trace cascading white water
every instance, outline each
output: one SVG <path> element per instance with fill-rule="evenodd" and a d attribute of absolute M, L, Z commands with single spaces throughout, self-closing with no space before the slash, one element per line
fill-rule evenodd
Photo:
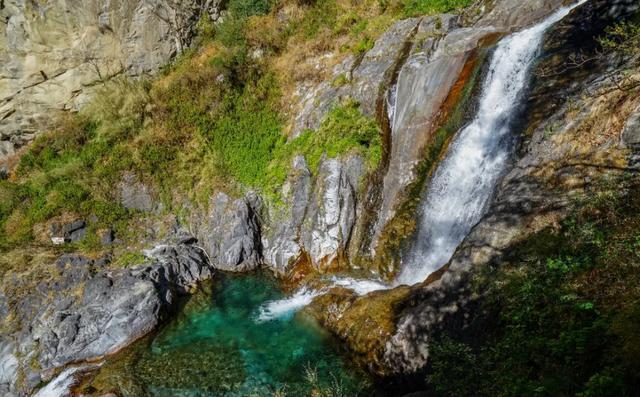
<path fill-rule="evenodd" d="M 499 178 L 505 170 L 511 146 L 511 123 L 527 82 L 530 69 L 535 60 L 546 30 L 569 13 L 571 9 L 584 2 L 583 0 L 576 4 L 559 10 L 539 24 L 511 35 L 500 41 L 492 58 L 488 74 L 484 82 L 477 115 L 470 124 L 459 132 L 452 143 L 447 156 L 437 169 L 428 187 L 426 198 L 420 209 L 420 219 L 416 241 L 408 256 L 402 260 L 401 272 L 397 279 L 398 284 L 413 284 L 423 281 L 431 273 L 448 262 L 455 250 L 472 228 L 485 213 Z"/>
<path fill-rule="evenodd" d="M 571 6 L 563 7 L 537 25 L 515 33 L 501 40 L 493 54 L 488 73 L 482 87 L 482 92 L 479 102 L 478 112 L 472 122 L 460 131 L 451 143 L 447 156 L 438 167 L 431 180 L 419 212 L 420 220 L 415 244 L 402 261 L 401 272 L 393 284 L 385 284 L 371 280 L 333 279 L 331 284 L 348 288 L 361 295 L 374 291 L 404 284 L 410 285 L 424 281 L 431 273 L 447 263 L 460 243 L 485 213 L 499 179 L 506 168 L 513 140 L 511 125 L 527 83 L 529 71 L 535 60 L 545 33 L 548 28 L 563 18 L 574 8 L 588 0 L 581 0 Z M 264 305 L 260 316 L 262 320 L 271 319 L 305 306 L 316 296 L 322 294 L 324 290 L 313 291 L 303 290 L 287 300 L 270 302 Z M 393 94 L 387 99 L 392 108 L 395 99 Z M 390 109 L 389 118 L 394 119 L 394 111 Z"/>

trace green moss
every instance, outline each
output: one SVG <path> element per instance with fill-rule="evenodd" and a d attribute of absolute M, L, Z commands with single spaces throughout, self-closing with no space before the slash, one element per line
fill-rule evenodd
<path fill-rule="evenodd" d="M 410 296 L 410 287 L 403 286 L 389 290 L 372 292 L 365 297 L 356 297 L 352 291 L 334 287 L 330 292 L 315 299 L 305 310 L 313 316 L 325 327 L 342 340 L 346 342 L 355 361 L 364 368 L 377 374 L 383 376 L 389 375 L 384 358 L 386 344 L 395 332 L 398 313 L 402 304 Z"/>
<path fill-rule="evenodd" d="M 404 7 L 403 11 L 406 16 L 411 16 L 426 15 L 450 12 L 455 11 L 473 4 L 473 0 L 404 0 L 403 3 Z"/>
<path fill-rule="evenodd" d="M 344 73 L 340 73 L 332 82 L 332 86 L 336 88 L 343 86 L 349 83 L 349 81 L 347 77 Z"/>
<path fill-rule="evenodd" d="M 139 265 L 145 262 L 147 258 L 143 254 L 138 251 L 134 251 L 132 252 L 126 252 L 118 256 L 114 264 L 115 266 L 124 268 Z"/>

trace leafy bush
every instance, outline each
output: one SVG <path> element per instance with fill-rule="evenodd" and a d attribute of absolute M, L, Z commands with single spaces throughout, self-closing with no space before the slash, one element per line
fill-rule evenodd
<path fill-rule="evenodd" d="M 331 110 L 321 124 L 320 128 L 315 131 L 308 130 L 289 142 L 282 140 L 280 145 L 276 148 L 273 161 L 269 165 L 268 175 L 265 180 L 264 190 L 268 193 L 274 193 L 284 182 L 293 159 L 297 155 L 303 155 L 312 173 L 317 174 L 319 165 L 322 158 L 337 158 L 346 154 L 354 152 L 363 155 L 370 170 L 376 169 L 382 157 L 381 133 L 376 121 L 365 116 L 360 112 L 358 103 L 352 100 L 348 100 L 336 106 Z"/>

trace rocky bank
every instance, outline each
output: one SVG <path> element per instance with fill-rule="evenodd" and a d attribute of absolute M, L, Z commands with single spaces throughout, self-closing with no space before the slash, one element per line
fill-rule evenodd
<path fill-rule="evenodd" d="M 4 290 L 0 296 L 0 311 L 4 320 L 3 336 L 0 342 L 0 365 L 2 375 L 0 379 L 0 391 L 4 396 L 23 395 L 55 375 L 68 364 L 98 360 L 121 349 L 152 330 L 175 309 L 180 296 L 187 294 L 200 282 L 211 278 L 214 272 L 203 250 L 195 245 L 183 243 L 174 245 L 161 245 L 146 253 L 147 257 L 143 264 L 127 269 L 110 269 L 108 258 L 92 259 L 77 255 L 66 254 L 58 258 L 48 274 L 37 274 L 37 280 L 24 274 L 12 274 L 11 289 Z"/>

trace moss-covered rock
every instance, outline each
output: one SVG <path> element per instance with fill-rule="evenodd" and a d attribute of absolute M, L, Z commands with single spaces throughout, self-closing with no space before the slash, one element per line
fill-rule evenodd
<path fill-rule="evenodd" d="M 395 331 L 399 308 L 399 304 L 409 296 L 410 287 L 398 287 L 391 290 L 374 292 L 365 296 L 359 297 L 349 290 L 341 288 L 334 288 L 328 293 L 317 298 L 305 310 L 316 318 L 321 324 L 346 343 L 353 355 L 357 363 L 372 372 L 381 375 L 388 375 L 388 367 L 384 360 L 384 352 L 386 344 Z"/>

